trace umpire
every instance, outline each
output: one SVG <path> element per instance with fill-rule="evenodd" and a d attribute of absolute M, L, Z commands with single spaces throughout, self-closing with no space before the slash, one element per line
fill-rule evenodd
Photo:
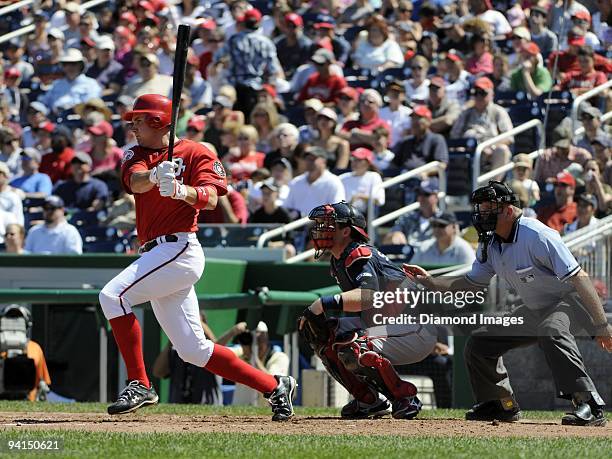
<path fill-rule="evenodd" d="M 517 421 L 520 417 L 520 409 L 516 401 L 502 357 L 508 350 L 537 343 L 544 353 L 554 379 L 558 396 L 572 401 L 574 410 L 561 418 L 564 425 L 605 426 L 604 403 L 586 369 L 574 335 L 582 329 L 595 338 L 602 349 L 612 352 L 612 325 L 608 324 L 601 302 L 588 276 L 562 241 L 558 233 L 537 220 L 524 217 L 518 205 L 518 199 L 511 189 L 502 182 L 490 181 L 488 185 L 475 190 L 471 197 L 473 208 L 472 220 L 480 236 L 479 256 L 466 276 L 461 279 L 421 277 L 425 272 L 414 265 L 413 272 L 423 284 L 431 288 L 454 290 L 486 287 L 494 274 L 504 280 L 523 299 L 523 305 L 512 312 L 512 316 L 523 318 L 523 323 L 511 332 L 506 327 L 491 325 L 476 330 L 468 340 L 464 353 L 476 404 L 466 415 L 467 420 L 488 420 Z"/>

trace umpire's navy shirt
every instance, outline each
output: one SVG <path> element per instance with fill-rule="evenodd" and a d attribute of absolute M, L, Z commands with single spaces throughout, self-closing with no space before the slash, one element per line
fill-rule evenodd
<path fill-rule="evenodd" d="M 483 264 L 477 259 L 472 266 L 471 272 L 466 275 L 467 280 L 479 286 L 487 286 L 491 278 L 496 274 L 507 282 L 522 298 L 525 305 L 531 309 L 540 309 L 556 305 L 566 295 L 575 291 L 574 287 L 565 281 L 580 271 L 581 267 L 560 237 L 559 233 L 537 220 L 521 216 L 515 223 L 508 241 L 504 242 L 496 235 L 488 244 L 488 260 Z"/>

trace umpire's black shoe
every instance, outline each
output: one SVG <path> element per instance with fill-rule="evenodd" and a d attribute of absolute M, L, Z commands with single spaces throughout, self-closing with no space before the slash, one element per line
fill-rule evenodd
<path fill-rule="evenodd" d="M 496 420 L 504 422 L 515 422 L 519 420 L 521 416 L 521 412 L 517 403 L 512 399 L 506 399 L 503 401 L 499 400 L 495 400 L 479 403 L 467 412 L 464 418 L 469 421 L 491 421 Z"/>
<path fill-rule="evenodd" d="M 562 425 L 587 426 L 606 426 L 606 420 L 604 411 L 602 406 L 592 405 L 587 402 L 576 404 L 574 411 L 563 416 L 562 421 Z"/>
<path fill-rule="evenodd" d="M 116 402 L 108 406 L 108 414 L 113 415 L 129 413 L 134 411 L 143 406 L 157 404 L 159 399 L 153 387 L 148 388 L 137 380 L 128 381 L 128 384 L 120 394 Z"/>
<path fill-rule="evenodd" d="M 382 399 L 378 398 L 373 404 L 368 404 L 354 399 L 344 406 L 341 410 L 341 417 L 345 419 L 366 419 L 372 417 L 381 417 L 391 413 L 391 403 L 386 399 Z"/>
<path fill-rule="evenodd" d="M 268 400 L 272 408 L 273 414 L 272 421 L 285 421 L 291 418 L 294 414 L 292 402 L 295 397 L 295 391 L 297 384 L 294 378 L 290 376 L 274 376 L 278 382 L 278 386 L 272 393 L 264 395 Z"/>

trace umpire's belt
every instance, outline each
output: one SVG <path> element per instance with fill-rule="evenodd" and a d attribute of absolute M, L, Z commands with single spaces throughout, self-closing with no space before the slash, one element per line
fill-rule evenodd
<path fill-rule="evenodd" d="M 162 243 L 169 242 L 177 242 L 179 237 L 173 234 L 169 234 L 171 235 L 166 235 L 160 236 L 143 244 L 140 250 L 141 254 L 147 252 L 151 250 L 157 246 Z"/>

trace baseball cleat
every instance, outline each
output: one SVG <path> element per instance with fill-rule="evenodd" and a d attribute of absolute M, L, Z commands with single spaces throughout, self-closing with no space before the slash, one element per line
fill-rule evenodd
<path fill-rule="evenodd" d="M 396 419 L 412 419 L 416 417 L 420 411 L 423 405 L 416 395 L 395 400 L 392 405 L 392 417 Z"/>
<path fill-rule="evenodd" d="M 274 376 L 278 382 L 278 386 L 272 393 L 265 395 L 272 408 L 273 414 L 272 421 L 285 421 L 291 418 L 294 414 L 292 402 L 295 397 L 295 391 L 297 384 L 294 378 L 290 376 Z"/>
<path fill-rule="evenodd" d="M 501 400 L 495 400 L 479 403 L 473 406 L 465 415 L 465 419 L 469 421 L 491 421 L 495 420 L 503 422 L 515 422 L 519 420 L 521 416 L 520 408 L 515 400 L 507 399 L 503 405 Z"/>
<path fill-rule="evenodd" d="M 373 404 L 368 404 L 354 399 L 344 406 L 341 410 L 341 417 L 345 419 L 365 419 L 373 417 L 381 417 L 391 413 L 391 404 L 387 399 L 379 398 Z"/>
<path fill-rule="evenodd" d="M 605 426 L 607 422 L 604 413 L 603 407 L 597 406 L 592 407 L 589 403 L 585 402 L 576 406 L 573 412 L 567 413 L 562 419 L 562 425 L 585 426 Z"/>
<path fill-rule="evenodd" d="M 108 406 L 107 410 L 110 415 L 124 414 L 132 412 L 143 406 L 157 404 L 159 399 L 153 387 L 148 388 L 137 380 L 128 381 L 128 384 L 120 394 L 116 402 Z"/>

